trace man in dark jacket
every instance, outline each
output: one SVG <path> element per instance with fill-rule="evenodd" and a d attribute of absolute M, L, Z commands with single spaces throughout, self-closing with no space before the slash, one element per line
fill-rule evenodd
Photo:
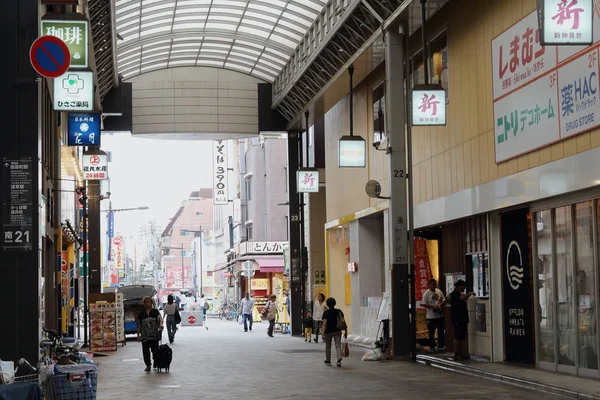
<path fill-rule="evenodd" d="M 466 360 L 470 358 L 467 345 L 467 334 L 469 319 L 466 301 L 471 297 L 475 295 L 473 292 L 463 293 L 466 288 L 466 282 L 460 278 L 455 284 L 455 288 L 449 297 L 451 306 L 451 317 L 454 329 L 454 346 L 455 354 L 454 358 L 456 361 L 461 360 Z"/>

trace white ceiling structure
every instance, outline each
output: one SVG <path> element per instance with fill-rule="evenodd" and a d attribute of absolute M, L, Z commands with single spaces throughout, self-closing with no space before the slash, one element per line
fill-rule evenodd
<path fill-rule="evenodd" d="M 264 81 L 273 82 L 314 20 L 326 4 L 326 0 L 116 0 L 116 28 L 119 38 L 117 49 L 118 72 L 126 79 L 155 70 L 185 66 L 197 66 L 223 68 L 254 76 Z"/>

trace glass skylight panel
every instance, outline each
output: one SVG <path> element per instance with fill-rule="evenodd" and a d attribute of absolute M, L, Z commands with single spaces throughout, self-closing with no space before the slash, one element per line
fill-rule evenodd
<path fill-rule="evenodd" d="M 171 26 L 170 25 L 168 26 L 162 26 L 151 28 L 147 28 L 143 26 L 140 32 L 142 37 L 149 35 L 156 34 L 154 33 L 166 32 L 171 30 Z"/>
<path fill-rule="evenodd" d="M 273 72 L 271 73 L 276 74 L 279 72 L 280 68 L 270 63 L 265 63 L 263 60 L 262 62 L 259 60 L 256 65 L 258 67 L 268 72 Z"/>
<path fill-rule="evenodd" d="M 193 65 L 195 64 L 195 60 L 172 60 L 174 61 L 169 61 L 169 66 L 180 66 L 189 65 Z"/>
<path fill-rule="evenodd" d="M 214 48 L 225 49 L 229 49 L 231 48 L 231 44 L 215 42 L 205 40 L 202 45 L 203 49 L 206 48 Z"/>
<path fill-rule="evenodd" d="M 173 10 L 173 7 L 174 3 L 161 0 L 157 0 L 161 3 L 160 4 L 152 6 L 148 6 L 146 1 L 145 0 L 142 4 L 142 13 L 143 15 L 149 13 L 154 13 L 166 10 L 168 9 Z"/>
<path fill-rule="evenodd" d="M 176 15 L 177 17 L 181 16 L 182 17 L 190 15 L 196 15 L 206 17 L 208 14 L 208 7 L 202 8 L 181 8 L 179 6 L 176 10 Z"/>
<path fill-rule="evenodd" d="M 305 26 L 301 25 L 300 25 L 296 22 L 292 23 L 287 20 L 282 18 L 279 22 L 279 26 L 287 28 L 287 30 L 291 31 L 301 36 L 305 34 L 307 30 Z"/>
<path fill-rule="evenodd" d="M 319 13 L 323 8 L 326 3 L 321 1 L 315 0 L 295 0 L 295 2 L 304 6 L 310 8 L 314 10 L 315 14 Z"/>
<path fill-rule="evenodd" d="M 283 11 L 283 9 L 256 4 L 251 2 L 248 6 L 248 9 L 252 9 L 269 14 L 279 17 Z"/>
<path fill-rule="evenodd" d="M 302 15 L 309 17 L 311 20 L 315 20 L 314 19 L 318 13 L 306 8 L 297 6 L 294 3 L 290 2 L 287 6 L 287 10 L 290 10 Z"/>
<path fill-rule="evenodd" d="M 225 66 L 225 68 L 229 68 L 234 70 L 238 70 L 241 72 L 246 73 L 250 73 L 252 69 L 253 68 L 242 65 L 238 65 L 231 63 L 226 63 Z"/>
<path fill-rule="evenodd" d="M 254 61 L 250 61 L 242 58 L 235 57 L 230 55 L 227 61 L 230 62 L 234 62 L 238 64 L 247 65 L 253 67 L 255 63 Z"/>
<path fill-rule="evenodd" d="M 198 59 L 196 62 L 197 65 L 202 65 L 217 66 L 222 67 L 224 63 L 223 61 L 214 60 L 208 59 Z"/>
<path fill-rule="evenodd" d="M 262 30 L 251 28 L 243 25 L 239 27 L 239 31 L 245 33 L 251 34 L 252 35 L 259 36 L 266 39 L 269 35 L 269 33 Z"/>
<path fill-rule="evenodd" d="M 146 23 L 149 21 L 168 22 L 172 21 L 173 15 L 173 10 L 169 10 L 171 11 L 167 11 L 158 13 L 152 13 L 142 14 L 142 19 L 141 17 L 142 24 Z"/>
<path fill-rule="evenodd" d="M 249 10 L 248 9 L 244 15 L 244 18 L 249 17 L 255 18 L 258 21 L 268 21 L 272 23 L 276 23 L 278 19 L 278 18 L 275 17 L 271 15 L 265 13 L 261 13 Z"/>
<path fill-rule="evenodd" d="M 192 23 L 182 23 L 174 24 L 173 27 L 173 31 L 177 30 L 194 29 L 202 29 L 204 26 L 204 20 L 201 21 Z"/>
<path fill-rule="evenodd" d="M 274 56 L 265 51 L 265 52 L 262 53 L 261 57 L 269 61 L 267 62 L 274 62 L 280 65 L 284 65 L 287 61 L 287 59 L 284 59 L 286 60 Z"/>
<path fill-rule="evenodd" d="M 116 22 L 118 26 L 120 26 L 130 20 L 136 20 L 136 18 L 139 22 L 139 18 L 140 12 L 139 7 L 135 8 L 135 9 L 122 14 L 117 17 L 116 18 Z"/>
<path fill-rule="evenodd" d="M 261 50 L 264 49 L 264 44 L 259 44 L 252 42 L 244 40 L 236 39 L 236 44 L 240 45 L 244 47 L 250 47 L 257 48 Z"/>
<path fill-rule="evenodd" d="M 249 0 L 213 0 L 212 5 L 213 3 L 213 7 L 217 6 L 218 7 L 239 7 L 244 8 Z"/>
<path fill-rule="evenodd" d="M 177 5 L 178 9 L 180 7 L 195 6 L 206 5 L 210 5 L 212 2 L 212 0 L 178 0 Z"/>
<path fill-rule="evenodd" d="M 276 75 L 273 75 L 265 73 L 255 68 L 252 72 L 252 74 L 269 82 L 273 81 L 275 79 Z"/>
<path fill-rule="evenodd" d="M 121 15 L 121 14 L 125 15 L 129 12 L 135 9 L 137 9 L 139 14 L 140 3 L 138 0 L 137 2 L 133 2 L 130 4 L 124 4 L 125 3 L 126 2 L 117 2 L 116 8 L 116 12 L 117 16 Z M 120 6 L 120 4 L 124 5 Z M 117 20 L 118 22 L 118 17 Z"/>
<path fill-rule="evenodd" d="M 127 35 L 130 34 L 139 32 L 139 26 L 136 25 L 136 26 L 126 29 L 122 30 L 119 30 L 119 34 L 126 38 Z"/>
<path fill-rule="evenodd" d="M 262 5 L 275 7 L 280 9 L 284 9 L 287 5 L 289 3 L 288 1 L 278 0 L 273 0 L 257 1 L 255 0 L 256 3 L 262 3 Z"/>
<path fill-rule="evenodd" d="M 204 53 L 205 52 L 209 52 L 214 53 L 227 55 L 229 52 L 229 50 L 227 49 L 208 48 L 206 48 L 203 46 L 200 52 L 200 54 Z"/>
<path fill-rule="evenodd" d="M 201 42 L 185 42 L 181 43 L 175 42 L 172 46 L 173 49 L 180 48 L 192 48 L 199 49 L 201 45 Z"/>
<path fill-rule="evenodd" d="M 253 55 L 246 54 L 236 51 L 234 51 L 233 48 L 230 54 L 232 56 L 240 57 L 246 59 L 253 60 L 251 61 L 255 62 L 257 57 Z"/>
<path fill-rule="evenodd" d="M 293 41 L 283 37 L 276 34 L 272 34 L 269 39 L 274 41 L 282 45 L 286 46 L 292 50 L 297 46 L 297 43 Z"/>
<path fill-rule="evenodd" d="M 293 47 L 295 48 L 300 40 L 302 39 L 302 35 L 297 33 L 293 31 L 291 31 L 281 27 L 277 27 L 274 29 L 274 33 L 276 33 L 284 38 L 288 39 L 295 43 Z"/>
<path fill-rule="evenodd" d="M 288 11 L 287 11 L 283 13 L 282 18 L 283 18 L 289 21 L 294 21 L 294 23 L 300 27 L 303 27 L 303 30 L 306 32 L 316 17 L 317 13 L 312 17 L 299 17 L 298 14 L 293 13 Z"/>
<path fill-rule="evenodd" d="M 251 55 L 255 58 L 261 55 L 261 51 L 246 47 L 238 45 L 236 41 L 236 45 L 232 47 L 232 51 L 236 51 Z"/>

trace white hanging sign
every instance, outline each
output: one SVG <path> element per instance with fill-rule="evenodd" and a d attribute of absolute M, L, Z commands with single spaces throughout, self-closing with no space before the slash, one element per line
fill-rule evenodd
<path fill-rule="evenodd" d="M 315 193 L 319 191 L 319 171 L 315 170 L 301 170 L 297 172 L 297 189 L 299 193 Z"/>
<path fill-rule="evenodd" d="M 543 39 L 542 44 L 547 45 L 587 45 L 592 44 L 593 38 L 594 0 L 538 0 L 538 11 L 541 16 L 541 26 Z"/>
<path fill-rule="evenodd" d="M 441 126 L 446 125 L 446 92 L 441 86 L 435 85 L 416 85 L 412 91 L 412 126 Z"/>
<path fill-rule="evenodd" d="M 214 169 L 214 188 L 213 201 L 214 205 L 227 205 L 229 200 L 228 197 L 228 174 L 227 151 L 227 143 L 223 140 L 214 141 L 213 155 Z"/>

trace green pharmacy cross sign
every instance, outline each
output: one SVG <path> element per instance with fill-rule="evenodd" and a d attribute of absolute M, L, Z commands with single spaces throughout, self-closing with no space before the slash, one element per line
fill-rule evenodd
<path fill-rule="evenodd" d="M 71 55 L 71 68 L 88 68 L 88 21 L 84 20 L 41 20 L 41 35 L 55 36 L 61 39 L 67 46 Z"/>

